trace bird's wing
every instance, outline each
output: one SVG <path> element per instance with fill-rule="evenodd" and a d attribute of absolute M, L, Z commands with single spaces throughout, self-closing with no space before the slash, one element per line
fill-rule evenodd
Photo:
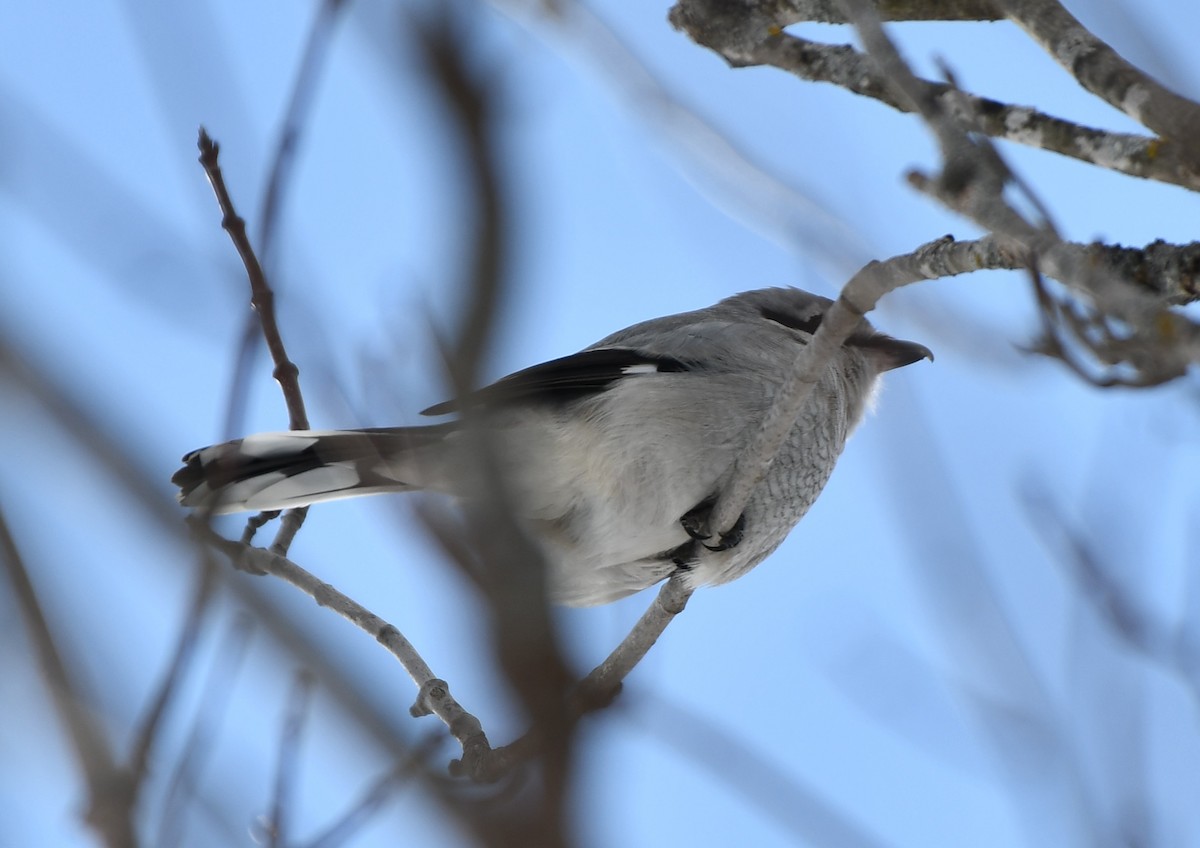
<path fill-rule="evenodd" d="M 665 372 L 689 371 L 689 366 L 677 358 L 652 355 L 627 347 L 599 347 L 586 350 L 524 369 L 463 397 L 439 403 L 422 411 L 422 415 L 442 415 L 459 411 L 465 406 L 497 407 L 517 401 L 537 400 L 562 403 L 598 393 L 611 387 L 616 381 L 634 376 Z"/>

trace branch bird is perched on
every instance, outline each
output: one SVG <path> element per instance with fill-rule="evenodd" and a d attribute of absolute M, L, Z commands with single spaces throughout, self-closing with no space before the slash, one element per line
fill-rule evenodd
<path fill-rule="evenodd" d="M 637 592 L 681 569 L 690 586 L 724 583 L 742 575 L 774 550 L 811 506 L 829 477 L 848 436 L 863 416 L 882 373 L 932 356 L 928 348 L 876 332 L 865 319 L 829 363 L 735 529 L 720 541 L 699 536 L 698 526 L 760 422 L 802 347 L 811 339 L 832 301 L 797 289 L 769 288 L 741 293 L 707 308 L 642 322 L 611 335 L 579 353 L 522 370 L 468 396 L 424 411 L 439 416 L 472 405 L 472 420 L 489 431 L 517 516 L 545 554 L 551 598 L 567 605 L 597 605 Z M 469 498 L 473 471 L 459 421 L 419 427 L 265 433 L 193 451 L 174 477 L 183 504 L 217 512 L 285 509 L 343 497 L 423 489 Z"/>

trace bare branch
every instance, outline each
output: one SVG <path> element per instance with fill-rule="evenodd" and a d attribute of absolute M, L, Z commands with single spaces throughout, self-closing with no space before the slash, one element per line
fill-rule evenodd
<path fill-rule="evenodd" d="M 708 532 L 727 533 L 742 514 L 755 489 L 768 472 L 780 447 L 794 424 L 805 402 L 837 350 L 852 333 L 863 316 L 873 309 L 880 297 L 897 288 L 914 282 L 988 267 L 983 262 L 996 262 L 995 267 L 1011 267 L 1016 260 L 1011 252 L 992 238 L 975 242 L 957 242 L 949 235 L 922 246 L 912 253 L 868 264 L 846 284 L 837 300 L 825 315 L 817 332 L 810 343 L 802 348 L 756 434 L 736 460 L 729 481 L 720 493 L 710 515 Z"/>
<path fill-rule="evenodd" d="M 877 11 L 882 21 L 993 21 L 1004 19 L 993 0 L 877 0 Z M 780 5 L 780 16 L 788 24 L 806 21 L 834 24 L 851 23 L 841 0 L 785 0 Z"/>
<path fill-rule="evenodd" d="M 671 22 L 697 42 L 724 57 L 733 67 L 774 66 L 805 80 L 835 84 L 855 94 L 870 97 L 903 112 L 916 111 L 910 99 L 897 96 L 888 79 L 867 56 L 848 45 L 822 44 L 784 32 L 784 26 L 801 21 L 847 22 L 839 0 L 822 3 L 794 3 L 791 9 L 747 3 L 737 8 L 738 26 L 729 25 L 733 16 L 726 4 L 719 13 L 705 0 L 681 0 L 670 11 Z M 1125 174 L 1200 190 L 1200 161 L 1175 139 L 1104 131 L 1043 113 L 1035 108 L 1015 105 L 965 92 L 954 86 L 914 77 L 912 83 L 922 99 L 936 100 L 973 132 L 1042 149 Z M 881 20 L 976 19 L 967 11 L 964 18 L 953 17 L 956 10 L 948 7 L 945 17 L 937 17 L 939 3 L 914 3 L 926 17 L 909 16 L 884 3 L 878 8 Z"/>
<path fill-rule="evenodd" d="M 1008 16 L 1024 29 L 1064 68 L 1087 90 L 1161 136 L 1182 145 L 1194 162 L 1200 159 L 1197 141 L 1200 136 L 1200 105 L 1173 92 L 1125 60 L 1108 45 L 1089 31 L 1056 0 L 996 0 Z"/>
<path fill-rule="evenodd" d="M 576 709 L 580 712 L 608 703 L 617 693 L 624 680 L 650 649 L 677 615 L 684 610 L 692 592 L 679 577 L 672 577 L 664 584 L 653 602 L 626 637 L 603 662 L 590 672 L 578 685 L 575 693 Z"/>
<path fill-rule="evenodd" d="M 434 714 L 440 718 L 463 747 L 465 762 L 469 754 L 473 758 L 486 754 L 490 746 L 478 720 L 468 712 L 450 695 L 448 685 L 437 677 L 412 645 L 397 628 L 282 555 L 266 549 L 248 546 L 227 540 L 196 522 L 193 526 L 200 538 L 226 555 L 235 566 L 254 574 L 269 574 L 279 578 L 301 590 L 321 606 L 328 607 L 373 637 L 396 657 L 417 686 L 420 693 L 410 712 L 415 716 Z M 467 766 L 474 767 L 473 759 Z"/>
<path fill-rule="evenodd" d="M 262 330 L 274 363 L 273 377 L 280 383 L 289 414 L 289 428 L 295 430 L 310 428 L 298 380 L 299 369 L 288 357 L 276 319 L 274 308 L 274 295 L 246 233 L 245 222 L 237 213 L 223 178 L 219 163 L 219 146 L 201 127 L 198 142 L 200 153 L 199 160 L 208 178 L 222 212 L 222 226 L 230 236 L 245 266 L 252 291 L 251 305 L 258 314 Z"/>
<path fill-rule="evenodd" d="M 277 141 L 265 189 L 258 229 L 258 242 L 264 274 L 268 279 L 273 277 L 273 260 L 280 213 L 296 160 L 302 131 L 306 122 L 337 18 L 344 7 L 344 0 L 323 0 L 309 32 L 309 38 L 299 64 Z M 233 368 L 224 432 L 227 439 L 238 435 L 244 418 L 245 390 L 256 356 L 258 342 L 261 337 L 256 333 L 253 316 L 247 316 L 238 343 Z M 286 518 L 298 531 L 303 516 Z M 291 538 L 286 538 L 282 552 L 286 553 Z"/>
<path fill-rule="evenodd" d="M 212 187 L 222 213 L 222 226 L 230 236 L 244 264 L 252 291 L 251 306 L 258 315 L 262 331 L 274 364 L 273 376 L 280 385 L 289 415 L 289 430 L 310 429 L 299 382 L 299 369 L 288 357 L 276 318 L 274 306 L 274 294 L 246 233 L 245 222 L 237 213 L 225 183 L 219 162 L 219 145 L 209 137 L 202 126 L 199 133 L 200 162 Z M 307 507 L 289 511 L 289 518 L 278 534 L 275 544 L 281 554 L 285 554 L 307 514 Z M 252 534 L 251 525 L 246 529 Z"/>
<path fill-rule="evenodd" d="M 863 43 L 899 96 L 909 99 L 934 133 L 942 150 L 943 168 L 936 178 L 910 173 L 909 182 L 989 230 L 1014 242 L 1029 258 L 1027 262 L 1093 300 L 1101 314 L 1115 316 L 1132 328 L 1120 339 L 1113 335 L 1090 348 L 1114 358 L 1110 365 L 1122 362 L 1141 374 L 1124 385 L 1153 385 L 1185 372 L 1189 364 L 1200 360 L 1200 329 L 1185 317 L 1168 309 L 1169 302 L 1179 302 L 1178 290 L 1169 298 L 1155 297 L 1061 240 L 1035 192 L 1009 169 L 987 138 L 971 138 L 964 126 L 937 101 L 924 97 L 919 83 L 864 0 L 845 0 L 855 15 Z M 1043 219 L 1033 224 L 1014 208 L 1005 197 L 1004 190 L 1009 183 L 1018 185 Z M 1195 251 L 1181 250 L 1178 265 L 1189 289 L 1194 288 Z M 1140 339 L 1136 344 L 1125 344 L 1126 339 Z M 1090 322 L 1097 326 L 1106 324 L 1104 320 Z M 1125 260 L 1118 253 L 1113 261 Z"/>

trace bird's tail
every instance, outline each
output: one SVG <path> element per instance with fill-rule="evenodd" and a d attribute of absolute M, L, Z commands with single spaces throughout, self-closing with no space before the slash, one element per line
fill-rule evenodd
<path fill-rule="evenodd" d="M 183 457 L 184 466 L 171 479 L 180 488 L 179 499 L 183 505 L 219 513 L 277 510 L 348 497 L 435 487 L 437 447 L 452 430 L 452 424 L 423 427 L 328 431 L 292 431 L 265 433 L 195 450 Z"/>

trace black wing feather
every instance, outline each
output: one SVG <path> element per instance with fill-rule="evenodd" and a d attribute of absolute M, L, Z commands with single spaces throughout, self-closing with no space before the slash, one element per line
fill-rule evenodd
<path fill-rule="evenodd" d="M 446 401 L 422 410 L 422 415 L 441 415 L 460 411 L 465 404 L 495 407 L 518 400 L 537 400 L 556 403 L 564 403 L 604 391 L 616 381 L 641 371 L 652 369 L 659 372 L 677 372 L 690 370 L 684 363 L 669 357 L 657 357 L 626 348 L 591 349 L 533 366 L 514 373 L 465 397 Z"/>

